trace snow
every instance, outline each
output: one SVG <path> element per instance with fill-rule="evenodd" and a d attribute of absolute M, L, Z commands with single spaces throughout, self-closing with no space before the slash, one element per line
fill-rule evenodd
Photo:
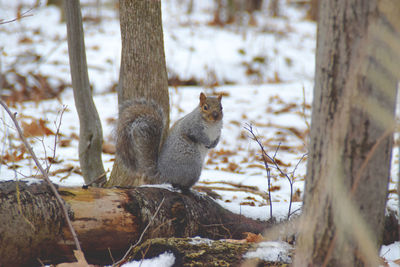
<path fill-rule="evenodd" d="M 191 241 L 187 242 L 192 245 L 206 244 L 210 246 L 214 241 L 210 239 L 204 238 L 198 236 L 191 238 Z"/>
<path fill-rule="evenodd" d="M 265 261 L 270 262 L 278 262 L 291 263 L 292 261 L 290 254 L 293 249 L 291 245 L 285 242 L 279 241 L 271 241 L 267 242 L 262 242 L 258 244 L 256 250 L 248 252 L 244 255 L 244 258 L 258 258 Z"/>
<path fill-rule="evenodd" d="M 164 252 L 166 253 L 161 254 L 158 256 L 151 259 L 144 259 L 140 261 L 132 261 L 128 263 L 126 263 L 120 266 L 127 267 L 151 267 L 158 266 L 169 267 L 174 265 L 175 261 L 175 257 L 172 253 L 168 252 Z"/>
<path fill-rule="evenodd" d="M 389 267 L 399 267 L 400 265 L 395 263 L 396 259 L 399 263 L 400 257 L 400 241 L 397 241 L 389 245 L 383 245 L 381 248 L 380 252 L 380 256 L 383 258 L 385 258 L 389 265 Z"/>
<path fill-rule="evenodd" d="M 293 192 L 299 191 L 299 196 L 292 204 L 291 212 L 300 212 L 306 166 L 306 160 L 299 161 L 306 154 L 307 134 L 310 121 L 314 71 L 316 24 L 305 19 L 305 9 L 285 2 L 281 17 L 273 18 L 265 15 L 265 10 L 255 14 L 257 26 L 248 26 L 245 22 L 222 27 L 208 26 L 213 18 L 214 1 L 193 1 L 193 13 L 187 14 L 187 1 L 163 0 L 163 24 L 166 58 L 169 75 L 176 75 L 182 80 L 193 78 L 200 82 L 200 86 L 185 87 L 181 86 L 170 87 L 171 119 L 172 123 L 197 106 L 199 93 L 223 93 L 224 126 L 220 143 L 207 159 L 198 186 L 212 188 L 220 197 L 217 202 L 231 211 L 251 218 L 265 220 L 270 218 L 267 196 L 268 183 L 264 166 L 260 159 L 260 149 L 244 128 L 251 124 L 270 154 L 283 162 L 282 169 L 294 178 Z M 60 11 L 55 7 L 42 5 L 27 13 L 31 15 L 14 23 L 0 25 L 0 71 L 5 73 L 15 67 L 21 75 L 31 73 L 49 76 L 50 84 L 70 83 L 65 24 L 60 22 Z M 46 126 L 55 133 L 60 122 L 60 137 L 56 147 L 54 135 L 30 138 L 30 143 L 45 167 L 50 167 L 51 181 L 62 186 L 82 186 L 84 182 L 80 172 L 78 156 L 78 145 L 79 125 L 71 88 L 68 87 L 57 99 L 19 103 L 12 107 L 19 121 L 27 123 L 40 119 L 45 120 Z M 116 93 L 109 89 L 118 81 L 121 46 L 118 16 L 114 6 L 109 4 L 95 8 L 90 0 L 83 0 L 82 16 L 92 17 L 101 16 L 99 24 L 88 20 L 84 22 L 85 40 L 90 82 L 93 88 L 95 102 L 102 124 L 105 143 L 114 144 L 113 132 L 118 114 Z M 30 157 L 25 153 L 20 161 L 1 163 L 0 168 L 0 180 L 18 179 L 35 183 L 39 174 Z M 272 167 L 272 184 L 275 188 L 271 194 L 272 200 L 273 216 L 280 220 L 287 218 L 289 203 L 290 183 Z M 15 153 L 18 157 L 20 143 L 15 128 L 3 109 L 0 109 L 0 156 Z M 21 5 L 22 11 L 29 10 L 35 1 L 12 1 L 0 0 L 0 18 L 7 20 L 16 17 L 17 4 Z M 267 242 L 258 250 L 271 251 L 270 258 L 284 255 L 290 249 L 286 243 Z M 393 191 L 396 187 L 399 163 L 399 150 L 394 148 L 389 189 Z M 400 258 L 394 251 L 400 250 L 397 242 L 388 247 L 382 247 L 382 252 L 389 250 L 383 257 L 393 259 Z M 109 176 L 114 162 L 114 154 L 102 153 L 103 163 Z M 398 194 L 390 193 L 387 209 L 398 210 Z M 158 257 L 170 260 L 172 255 L 165 253 Z M 55 162 L 50 165 L 47 159 L 54 154 Z M 0 94 L 10 94 L 6 89 Z M 61 142 L 67 142 L 67 146 L 61 146 Z M 160 187 L 171 189 L 167 184 Z"/>

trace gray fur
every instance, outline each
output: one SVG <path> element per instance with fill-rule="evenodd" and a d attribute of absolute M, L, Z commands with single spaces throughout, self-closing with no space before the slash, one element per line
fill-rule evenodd
<path fill-rule="evenodd" d="M 217 110 L 218 120 L 210 122 L 202 117 L 201 107 L 197 106 L 193 111 L 177 121 L 171 129 L 161 149 L 160 148 L 161 137 L 165 123 L 165 116 L 162 109 L 154 102 L 142 99 L 138 101 L 127 101 L 120 108 L 120 117 L 118 121 L 117 132 L 117 144 L 116 148 L 117 154 L 123 164 L 136 175 L 141 175 L 147 178 L 147 182 L 152 183 L 169 183 L 183 189 L 187 189 L 194 185 L 199 179 L 202 169 L 203 163 L 209 149 L 213 148 L 218 144 L 222 127 L 222 108 L 220 105 L 220 98 L 209 97 L 210 105 Z"/>
<path fill-rule="evenodd" d="M 201 173 L 203 163 L 209 148 L 213 148 L 217 145 L 220 135 L 222 127 L 222 120 L 214 123 L 207 123 L 202 117 L 197 106 L 193 111 L 177 121 L 170 131 L 169 135 L 162 148 L 158 162 L 158 169 L 161 175 L 162 182 L 169 183 L 185 188 L 189 188 L 197 182 Z"/>

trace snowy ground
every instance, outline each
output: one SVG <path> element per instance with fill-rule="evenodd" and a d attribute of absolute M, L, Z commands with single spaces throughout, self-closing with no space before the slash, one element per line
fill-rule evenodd
<path fill-rule="evenodd" d="M 166 57 L 169 75 L 184 80 L 195 79 L 201 86 L 184 87 L 180 86 L 170 88 L 172 122 L 193 109 L 198 104 L 198 96 L 201 91 L 223 93 L 224 127 L 220 144 L 209 155 L 198 186 L 211 188 L 220 195 L 219 203 L 232 211 L 254 218 L 269 219 L 269 206 L 266 195 L 267 183 L 265 168 L 260 160 L 260 149 L 245 129 L 251 123 L 271 157 L 275 154 L 281 168 L 294 179 L 293 187 L 295 194 L 292 211 L 300 210 L 304 183 L 307 135 L 310 119 L 313 81 L 316 25 L 305 19 L 305 8 L 282 0 L 281 16 L 277 18 L 266 16 L 266 8 L 261 12 L 255 14 L 256 26 L 248 26 L 244 15 L 243 23 L 219 27 L 208 25 L 213 19 L 214 1 L 194 1 L 193 13 L 187 14 L 187 1 L 173 0 L 163 0 L 163 22 Z M 10 81 L 18 81 L 18 76 L 13 73 L 16 68 L 21 75 L 38 74 L 48 78 L 50 85 L 70 84 L 65 24 L 60 23 L 60 11 L 55 7 L 47 7 L 43 4 L 28 12 L 28 16 L 16 22 L 0 25 L 0 71 L 5 73 Z M 65 186 L 79 186 L 83 184 L 77 153 L 79 126 L 71 89 L 67 88 L 57 99 L 32 102 L 17 103 L 13 108 L 26 131 L 39 131 L 38 135 L 29 140 L 45 166 L 50 166 L 52 182 Z M 106 2 L 97 9 L 94 5 L 95 1 L 82 1 L 89 73 L 95 95 L 94 99 L 103 125 L 105 144 L 112 146 L 114 141 L 112 133 L 117 115 L 117 98 L 112 89 L 118 78 L 120 55 L 120 38 L 118 17 L 114 2 Z M 12 179 L 31 180 L 39 174 L 31 159 L 23 149 L 12 124 L 1 109 L 0 150 L 1 154 L 0 179 L 5 180 Z M 273 168 L 272 175 L 272 199 L 273 215 L 284 220 L 288 212 L 290 189 L 289 181 Z M 18 4 L 22 12 L 30 9 L 37 1 L 1 1 L 0 19 L 9 20 L 15 18 Z M 388 206 L 396 211 L 398 196 L 394 193 L 398 169 L 398 150 L 394 149 L 393 165 Z M 105 169 L 110 173 L 114 160 L 114 154 L 105 149 L 103 159 Z M 55 134 L 59 125 L 60 136 L 55 147 Z M 34 84 L 39 82 L 29 77 L 27 83 Z M 10 95 L 12 91 L 2 90 L 1 95 Z M 381 251 L 389 261 L 386 251 L 384 247 Z M 399 248 L 398 241 L 390 250 Z"/>

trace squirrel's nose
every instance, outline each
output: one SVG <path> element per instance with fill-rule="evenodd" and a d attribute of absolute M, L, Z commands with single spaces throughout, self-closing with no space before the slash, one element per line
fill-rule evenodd
<path fill-rule="evenodd" d="M 217 119 L 219 115 L 217 111 L 213 111 L 212 114 L 213 118 L 216 119 Z"/>

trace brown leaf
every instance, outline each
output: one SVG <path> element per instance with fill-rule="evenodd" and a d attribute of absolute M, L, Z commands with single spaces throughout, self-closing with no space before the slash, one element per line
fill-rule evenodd
<path fill-rule="evenodd" d="M 73 139 L 78 140 L 79 140 L 79 136 L 75 133 L 72 133 L 70 137 Z"/>
<path fill-rule="evenodd" d="M 264 171 L 265 167 L 266 166 L 259 164 L 250 164 L 246 167 L 251 168 L 256 168 L 263 169 Z"/>
<path fill-rule="evenodd" d="M 24 37 L 22 38 L 18 41 L 21 45 L 22 43 L 26 44 L 32 44 L 33 42 L 34 41 L 30 38 L 28 37 Z"/>
<path fill-rule="evenodd" d="M 301 191 L 298 189 L 294 192 L 292 200 L 294 202 L 300 202 L 302 201 L 301 196 Z"/>
<path fill-rule="evenodd" d="M 114 144 L 108 143 L 103 143 L 102 147 L 102 151 L 103 153 L 114 154 L 116 153 L 116 148 Z"/>
<path fill-rule="evenodd" d="M 231 172 L 232 172 L 236 171 L 239 167 L 239 165 L 235 163 L 231 163 L 233 162 L 229 163 L 228 168 Z"/>
<path fill-rule="evenodd" d="M 51 156 L 47 157 L 47 158 L 49 162 L 49 163 L 53 164 L 57 164 L 62 162 L 62 160 L 57 159 L 53 157 L 49 157 Z"/>
<path fill-rule="evenodd" d="M 276 191 L 280 189 L 280 186 L 271 186 L 270 189 L 271 193 L 272 192 Z"/>
<path fill-rule="evenodd" d="M 59 141 L 60 146 L 62 147 L 66 147 L 70 146 L 71 141 L 73 140 L 70 139 L 63 139 Z"/>
<path fill-rule="evenodd" d="M 278 114 L 287 113 L 297 108 L 297 104 L 293 103 L 288 103 L 290 104 L 287 104 L 282 108 L 273 112 L 273 113 L 277 115 Z"/>
<path fill-rule="evenodd" d="M 40 136 L 47 135 L 45 136 L 51 135 L 55 135 L 53 134 L 55 133 L 45 126 L 46 122 L 46 121 L 45 121 L 41 119 L 37 120 L 34 120 L 30 123 L 23 122 L 21 123 L 24 133 L 24 134 L 26 137 L 31 136 Z"/>
<path fill-rule="evenodd" d="M 247 201 L 249 202 L 241 202 L 240 205 L 246 206 L 250 206 L 254 207 L 255 205 L 255 203 L 251 201 Z"/>
<path fill-rule="evenodd" d="M 228 156 L 235 155 L 236 153 L 236 152 L 229 150 L 221 149 L 214 152 L 219 156 L 223 156 L 221 155 Z"/>
<path fill-rule="evenodd" d="M 54 170 L 56 171 L 51 172 L 51 176 L 52 174 L 53 176 L 57 174 L 67 172 L 71 172 L 74 168 L 74 166 L 72 165 L 66 165 L 68 166 L 60 169 Z"/>
<path fill-rule="evenodd" d="M 247 235 L 245 239 L 246 239 L 247 242 L 252 243 L 257 243 L 262 242 L 264 238 L 263 237 L 261 234 L 256 234 L 249 232 L 245 232 L 243 233 Z"/>
<path fill-rule="evenodd" d="M 13 153 L 11 154 L 8 153 L 3 156 L 2 159 L 2 163 L 11 162 L 16 162 L 22 160 L 25 152 L 25 150 L 21 150 L 20 154 L 18 156 L 17 151 L 13 151 Z"/>

